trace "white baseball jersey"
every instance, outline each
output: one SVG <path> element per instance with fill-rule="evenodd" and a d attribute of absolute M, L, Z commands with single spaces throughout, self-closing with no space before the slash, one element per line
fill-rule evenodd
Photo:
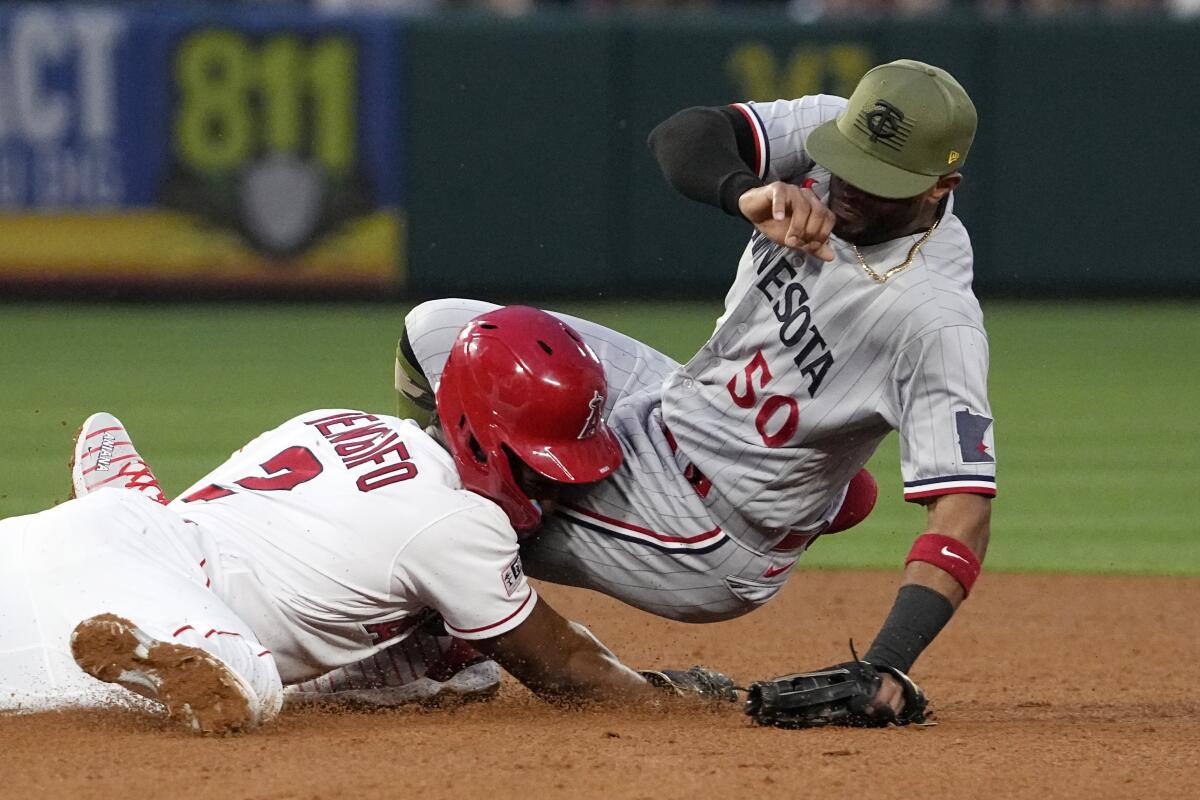
<path fill-rule="evenodd" d="M 511 630 L 525 620 L 537 601 L 522 572 L 516 534 L 498 505 L 463 489 L 449 454 L 412 422 L 358 411 L 332 409 L 306 413 L 257 438 L 171 503 L 170 508 L 195 524 L 220 557 L 206 567 L 214 589 L 272 651 L 285 684 L 302 680 L 368 657 L 407 634 L 430 608 L 440 612 L 449 631 L 463 639 L 489 638 Z"/>
<path fill-rule="evenodd" d="M 820 530 L 836 513 L 848 483 L 890 430 L 899 430 L 906 500 L 917 500 L 954 491 L 995 494 L 995 463 L 987 389 L 988 346 L 980 307 L 972 292 L 972 249 L 964 227 L 947 206 L 938 227 L 906 268 L 881 285 L 865 271 L 850 244 L 832 236 L 833 263 L 776 245 L 756 232 L 743 254 L 714 334 L 694 358 L 667 379 L 662 392 L 663 420 L 681 449 L 711 482 L 710 507 L 720 524 L 737 530 L 739 521 L 760 531 L 766 548 L 790 531 Z M 737 105 L 754 128 L 760 178 L 809 185 L 825 201 L 829 188 L 829 173 L 816 165 L 804 150 L 808 133 L 846 107 L 843 98 L 814 96 L 768 103 Z M 920 234 L 859 248 L 862 257 L 879 275 L 904 261 Z"/>

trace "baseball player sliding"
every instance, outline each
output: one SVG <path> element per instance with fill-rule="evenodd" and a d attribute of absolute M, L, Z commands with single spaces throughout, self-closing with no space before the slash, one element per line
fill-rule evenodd
<path fill-rule="evenodd" d="M 281 707 L 283 687 L 371 657 L 426 631 L 433 611 L 441 617 L 438 639 L 468 641 L 544 698 L 638 700 L 665 689 L 729 698 L 730 681 L 706 670 L 640 674 L 623 665 L 584 628 L 560 617 L 527 583 L 510 519 L 530 514 L 532 488 L 595 481 L 619 468 L 621 448 L 599 414 L 607 390 L 601 365 L 576 332 L 543 312 L 514 306 L 483 315 L 460 333 L 445 366 L 438 406 L 450 452 L 409 421 L 342 408 L 303 414 L 255 439 L 169 504 L 120 423 L 109 414 L 92 415 L 79 435 L 73 478 L 78 499 L 41 513 L 0 521 L 0 704 L 7 709 L 37 709 L 131 701 L 135 693 L 165 706 L 171 716 L 200 732 L 249 729 L 274 717 Z M 465 689 L 495 687 L 495 673 L 470 674 L 469 648 L 439 648 Z M 486 412 L 466 397 L 482 391 L 493 400 Z"/>
<path fill-rule="evenodd" d="M 603 408 L 626 457 L 610 479 L 564 496 L 520 550 L 533 577 L 595 589 L 656 614 L 686 621 L 720 620 L 745 613 L 774 597 L 813 538 L 851 526 L 872 510 L 877 487 L 863 466 L 889 431 L 899 431 L 905 499 L 927 507 L 927 528 L 914 540 L 894 605 L 863 661 L 764 684 L 752 691 L 748 710 L 760 721 L 777 724 L 877 724 L 921 720 L 925 699 L 905 674 L 967 596 L 976 580 L 988 541 L 991 498 L 995 495 L 995 455 L 987 390 L 988 347 L 981 311 L 972 291 L 972 251 L 966 230 L 953 212 L 953 197 L 976 130 L 976 110 L 963 88 L 945 70 L 905 59 L 868 71 L 849 99 L 826 96 L 683 110 L 654 129 L 649 143 L 671 185 L 686 196 L 746 219 L 754 228 L 710 340 L 683 366 L 640 343 L 600 326 L 561 315 L 601 357 L 612 389 Z M 408 315 L 398 351 L 396 382 L 406 412 L 428 414 L 454 339 L 466 321 L 494 307 L 477 301 L 445 300 L 422 304 Z"/>

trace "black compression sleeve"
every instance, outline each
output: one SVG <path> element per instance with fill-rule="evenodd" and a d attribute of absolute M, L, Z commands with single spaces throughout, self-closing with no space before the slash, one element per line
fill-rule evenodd
<path fill-rule="evenodd" d="M 873 664 L 893 667 L 907 673 L 922 651 L 937 635 L 953 615 L 954 608 L 950 601 L 938 592 L 925 586 L 910 584 L 901 587 L 891 611 L 882 628 L 864 659 Z"/>
<path fill-rule="evenodd" d="M 648 144 L 670 185 L 686 197 L 718 207 L 732 215 L 739 216 L 738 200 L 745 191 L 765 184 L 754 172 L 755 148 L 752 129 L 743 116 L 733 108 L 693 107 L 679 112 L 658 125 L 650 134 Z"/>

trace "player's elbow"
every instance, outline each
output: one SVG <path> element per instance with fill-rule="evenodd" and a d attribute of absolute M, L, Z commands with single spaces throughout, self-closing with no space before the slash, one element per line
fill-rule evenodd
<path fill-rule="evenodd" d="M 656 126 L 650 133 L 647 140 L 647 145 L 666 173 L 670 176 L 670 168 L 680 159 L 693 151 L 692 143 L 707 136 L 711 137 L 728 129 L 730 125 L 724 119 L 719 109 L 711 107 L 695 106 L 677 112 Z"/>
<path fill-rule="evenodd" d="M 684 123 L 688 115 L 693 109 L 685 109 L 674 114 L 654 127 L 647 138 L 647 146 L 657 159 L 665 148 L 665 144 L 678 136 L 685 127 Z"/>

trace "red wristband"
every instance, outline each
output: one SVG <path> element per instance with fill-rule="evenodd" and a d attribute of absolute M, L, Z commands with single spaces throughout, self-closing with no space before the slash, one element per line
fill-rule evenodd
<path fill-rule="evenodd" d="M 981 563 L 971 549 L 957 539 L 934 533 L 926 533 L 917 538 L 905 561 L 906 565 L 914 561 L 920 561 L 932 564 L 950 574 L 962 587 L 965 594 L 969 594 L 981 570 Z"/>

